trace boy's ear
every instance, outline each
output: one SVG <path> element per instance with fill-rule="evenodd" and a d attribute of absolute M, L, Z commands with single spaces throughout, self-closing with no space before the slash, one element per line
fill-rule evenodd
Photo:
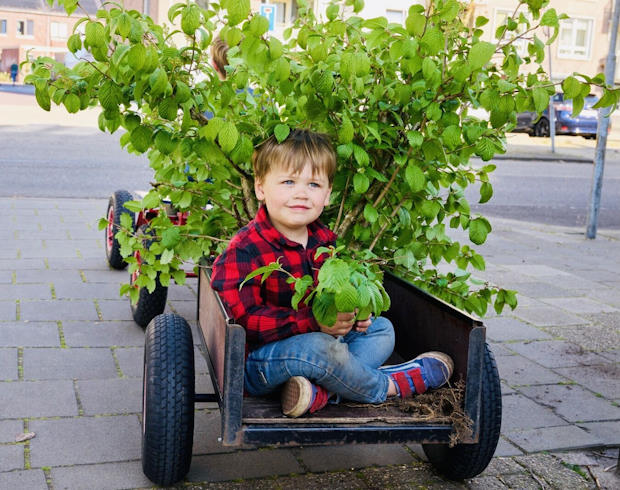
<path fill-rule="evenodd" d="M 254 187 L 255 193 L 257 200 L 262 201 L 264 200 L 264 193 L 262 185 L 262 183 L 260 180 L 256 179 L 254 183 Z"/>
<path fill-rule="evenodd" d="M 325 198 L 324 206 L 328 206 L 330 201 L 330 198 L 332 190 L 332 186 L 330 184 L 328 192 Z"/>

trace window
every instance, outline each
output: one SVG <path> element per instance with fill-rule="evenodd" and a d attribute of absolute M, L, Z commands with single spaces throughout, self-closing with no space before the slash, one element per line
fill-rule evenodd
<path fill-rule="evenodd" d="M 33 36 L 34 34 L 34 21 L 30 20 L 26 20 L 28 21 L 18 21 L 17 24 L 17 34 L 20 36 Z"/>
<path fill-rule="evenodd" d="M 591 43 L 593 19 L 573 18 L 561 21 L 558 45 L 558 57 L 562 58 L 585 59 L 589 59 L 591 54 Z"/>
<path fill-rule="evenodd" d="M 0 34 L 2 34 L 6 35 L 7 31 L 7 20 L 5 19 L 0 19 Z"/>
<path fill-rule="evenodd" d="M 275 18 L 276 23 L 285 23 L 286 21 L 286 3 L 282 2 L 269 2 L 276 6 L 276 20 Z"/>
<path fill-rule="evenodd" d="M 386 15 L 385 15 L 389 23 L 394 23 L 403 24 L 404 22 L 405 16 L 403 11 L 401 10 L 386 9 Z"/>
<path fill-rule="evenodd" d="M 50 34 L 53 39 L 67 39 L 67 24 L 63 23 L 51 22 L 50 27 Z"/>

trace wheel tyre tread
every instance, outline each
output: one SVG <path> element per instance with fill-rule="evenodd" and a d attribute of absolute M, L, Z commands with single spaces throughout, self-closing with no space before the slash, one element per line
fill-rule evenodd
<path fill-rule="evenodd" d="M 131 193 L 125 190 L 118 190 L 110 197 L 106 214 L 106 218 L 108 217 L 110 208 L 113 208 L 113 225 L 116 230 L 121 224 L 120 218 L 123 213 L 131 214 L 132 220 L 135 214 L 124 207 L 124 203 L 133 199 Z M 112 247 L 108 249 L 107 242 L 107 226 L 104 232 L 106 233 L 105 242 L 106 257 L 109 264 L 112 268 L 120 270 L 124 269 L 128 265 L 120 253 L 120 245 L 115 237 L 113 240 Z"/>
<path fill-rule="evenodd" d="M 429 460 L 442 474 L 454 480 L 460 480 L 472 478 L 483 472 L 493 457 L 500 437 L 502 404 L 500 379 L 494 356 L 486 343 L 483 364 L 483 376 L 481 388 L 481 396 L 480 431 L 479 442 L 475 444 L 457 444 L 453 449 L 444 444 L 424 444 L 423 449 Z"/>
<path fill-rule="evenodd" d="M 138 300 L 136 304 L 131 304 L 132 315 L 135 322 L 139 325 L 144 328 L 157 316 L 163 313 L 166 305 L 168 288 L 159 284 L 159 277 L 156 280 L 156 286 L 153 292 L 149 293 L 147 289 L 143 287 L 140 291 Z"/>
<path fill-rule="evenodd" d="M 166 314 L 155 317 L 148 327 L 146 333 L 144 360 L 144 384 L 143 409 L 142 462 L 144 474 L 156 484 L 168 486 L 182 480 L 189 470 L 192 456 L 194 417 L 194 355 L 191 329 L 185 320 L 178 315 Z"/>

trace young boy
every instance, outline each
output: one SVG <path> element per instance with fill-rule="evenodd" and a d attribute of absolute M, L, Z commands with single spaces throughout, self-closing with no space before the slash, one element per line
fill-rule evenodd
<path fill-rule="evenodd" d="M 318 220 L 329 201 L 336 164 L 336 157 L 327 136 L 306 130 L 295 130 L 279 145 L 273 136 L 264 142 L 254 153 L 255 193 L 262 205 L 255 218 L 235 235 L 226 250 L 215 260 L 212 277 L 212 286 L 231 310 L 233 316 L 246 330 L 245 390 L 251 396 L 261 396 L 282 388 L 282 409 L 285 416 L 296 417 L 322 409 L 332 395 L 359 402 L 380 403 L 390 396 L 404 397 L 444 385 L 451 375 L 453 368 L 452 360 L 446 354 L 435 352 L 427 353 L 401 365 L 380 367 L 392 353 L 394 346 L 394 330 L 389 320 L 383 317 L 355 322 L 355 312 L 339 313 L 334 326 L 320 325 L 312 314 L 311 305 L 301 304 L 297 311 L 290 306 L 294 287 L 287 283 L 285 274 L 274 273 L 262 283 L 258 276 L 239 287 L 249 273 L 280 258 L 281 265 L 297 278 L 309 273 L 316 279 L 327 253 L 315 258 L 317 248 L 335 244 L 336 236 Z"/>

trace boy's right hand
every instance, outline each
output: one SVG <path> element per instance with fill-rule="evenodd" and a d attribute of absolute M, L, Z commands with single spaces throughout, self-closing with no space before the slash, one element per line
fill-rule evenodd
<path fill-rule="evenodd" d="M 347 334 L 352 328 L 355 322 L 355 318 L 356 314 L 353 312 L 349 312 L 345 313 L 338 313 L 336 321 L 334 325 L 330 327 L 325 325 L 319 324 L 321 332 L 326 333 L 335 337 L 339 336 L 343 336 Z"/>

